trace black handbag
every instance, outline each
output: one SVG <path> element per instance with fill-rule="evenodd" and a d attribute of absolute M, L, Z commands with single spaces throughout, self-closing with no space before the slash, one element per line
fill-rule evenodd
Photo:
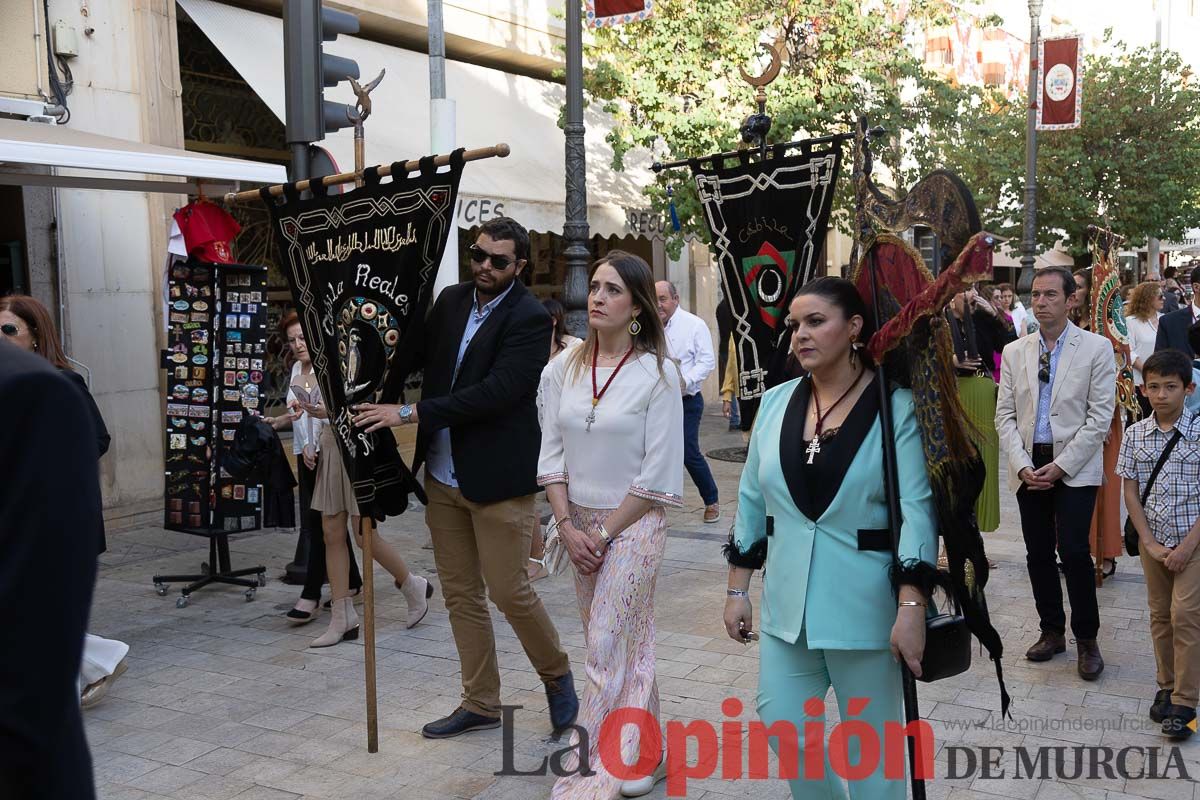
<path fill-rule="evenodd" d="M 946 612 L 926 616 L 926 630 L 925 645 L 921 661 L 921 675 L 916 679 L 928 683 L 961 674 L 969 669 L 971 662 L 971 633 L 964 617 L 955 606 L 953 613 Z M 893 571 L 898 572 L 901 568 L 898 554 L 899 532 L 897 526 L 892 532 Z"/>
<path fill-rule="evenodd" d="M 1143 510 L 1150 491 L 1161 469 L 1164 465 L 1174 447 L 1181 437 L 1181 432 L 1177 429 L 1174 435 L 1165 447 L 1153 469 L 1147 483 L 1142 492 L 1140 499 Z M 1139 535 L 1131 519 L 1127 516 L 1124 523 L 1124 539 L 1126 551 L 1131 557 L 1137 557 L 1140 551 L 1139 544 Z"/>

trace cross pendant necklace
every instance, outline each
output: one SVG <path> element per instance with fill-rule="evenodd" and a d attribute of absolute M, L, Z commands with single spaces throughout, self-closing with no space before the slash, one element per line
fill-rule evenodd
<path fill-rule="evenodd" d="M 811 388 L 817 419 L 814 428 L 814 434 L 805 451 L 807 458 L 807 464 L 812 465 L 814 461 L 814 457 L 821 452 L 820 438 L 823 431 L 824 422 L 830 414 L 851 392 L 856 387 L 865 372 L 865 368 L 857 375 L 855 379 L 847 389 L 829 408 L 822 412 L 818 393 L 814 384 Z"/>
<path fill-rule="evenodd" d="M 592 393 L 591 408 L 585 420 L 586 424 L 585 432 L 589 432 L 596 419 L 596 408 L 602 397 L 612 383 L 614 379 L 633 351 L 634 347 L 632 343 L 602 388 L 597 391 L 597 363 L 599 355 L 599 342 L 598 337 L 595 342 L 591 367 L 592 387 Z"/>

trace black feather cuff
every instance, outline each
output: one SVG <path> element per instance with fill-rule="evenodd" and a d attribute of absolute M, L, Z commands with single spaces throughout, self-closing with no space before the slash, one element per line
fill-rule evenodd
<path fill-rule="evenodd" d="M 765 536 L 753 544 L 748 551 L 741 551 L 735 542 L 731 531 L 727 544 L 722 546 L 722 551 L 729 564 L 736 567 L 751 569 L 761 569 L 765 563 L 767 552 L 767 540 Z"/>
<path fill-rule="evenodd" d="M 917 587 L 927 599 L 932 597 L 933 591 L 938 588 L 949 591 L 950 573 L 939 571 L 933 564 L 917 559 L 911 559 L 902 563 L 893 563 L 890 572 L 890 577 L 893 587 L 908 585 Z"/>

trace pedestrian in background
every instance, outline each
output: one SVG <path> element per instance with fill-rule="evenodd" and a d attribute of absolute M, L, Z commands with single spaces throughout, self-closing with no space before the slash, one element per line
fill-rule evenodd
<path fill-rule="evenodd" d="M 277 430 L 291 428 L 298 475 L 301 526 L 308 536 L 308 553 L 305 582 L 299 600 L 285 615 L 289 623 L 299 626 L 313 621 L 319 613 L 322 588 L 328 579 L 323 527 L 320 511 L 312 508 L 318 461 L 321 457 L 321 435 L 329 420 L 313 416 L 302 408 L 295 389 L 300 388 L 307 400 L 320 393 L 298 314 L 292 310 L 282 319 L 279 327 L 295 360 L 291 369 L 284 414 L 266 420 Z M 348 589 L 355 600 L 360 599 L 362 582 L 360 571 L 346 530 L 345 548 L 349 572 Z"/>
<path fill-rule="evenodd" d="M 1168 348 L 1179 350 L 1193 358 L 1200 356 L 1200 353 L 1193 350 L 1188 340 L 1188 328 L 1200 321 L 1200 265 L 1191 270 L 1190 279 L 1192 294 L 1191 302 L 1173 312 L 1164 314 L 1160 321 L 1158 333 L 1156 337 L 1155 352 Z"/>
<path fill-rule="evenodd" d="M 1010 315 L 1016 335 L 1020 337 L 1028 334 L 1028 314 L 1025 307 L 1017 296 L 1011 284 L 1007 283 L 997 284 L 1001 297 L 1001 307 Z"/>
<path fill-rule="evenodd" d="M 1130 353 L 1135 385 L 1139 387 L 1143 385 L 1143 364 L 1154 352 L 1164 305 L 1164 292 L 1160 283 L 1156 281 L 1145 281 L 1134 287 L 1130 294 L 1130 300 L 1124 308 L 1126 323 L 1130 341 Z M 1151 410 L 1150 403 L 1143 393 L 1138 391 L 1136 396 L 1141 410 L 1141 418 L 1149 417 Z"/>
<path fill-rule="evenodd" d="M 716 367 L 711 331 L 703 320 L 681 308 L 677 288 L 670 281 L 660 281 L 655 284 L 658 314 L 664 328 L 670 357 L 677 363 L 684 382 L 683 390 L 685 465 L 690 476 L 700 493 L 704 505 L 703 522 L 712 524 L 720 520 L 721 512 L 717 486 L 699 443 L 699 430 L 704 411 L 704 401 L 701 392 L 702 383 Z"/>

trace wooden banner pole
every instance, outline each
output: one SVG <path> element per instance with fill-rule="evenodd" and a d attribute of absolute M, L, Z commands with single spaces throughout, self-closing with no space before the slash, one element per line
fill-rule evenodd
<path fill-rule="evenodd" d="M 362 575 L 364 598 L 363 626 L 368 752 L 373 754 L 378 752 L 378 728 L 375 630 L 373 538 L 375 534 L 375 524 L 372 518 L 365 516 L 360 519 L 360 532 L 362 540 L 363 562 Z"/>
<path fill-rule="evenodd" d="M 501 143 L 494 146 L 464 151 L 463 162 L 468 162 L 495 157 L 505 158 L 512 152 L 507 143 Z M 362 172 L 358 170 L 324 177 L 319 179 L 325 186 L 359 182 L 363 177 Z M 229 203 L 260 200 L 260 193 L 258 189 L 224 194 L 225 203 Z M 296 185 L 297 192 L 307 191 L 316 179 L 298 181 Z M 435 166 L 445 166 L 449 164 L 450 156 L 446 154 L 433 157 Z M 405 171 L 416 171 L 420 165 L 420 159 L 405 161 L 404 166 Z M 284 185 L 274 185 L 269 188 L 270 195 L 278 197 L 284 194 Z M 377 166 L 379 176 L 384 177 L 391 175 L 391 164 Z"/>

